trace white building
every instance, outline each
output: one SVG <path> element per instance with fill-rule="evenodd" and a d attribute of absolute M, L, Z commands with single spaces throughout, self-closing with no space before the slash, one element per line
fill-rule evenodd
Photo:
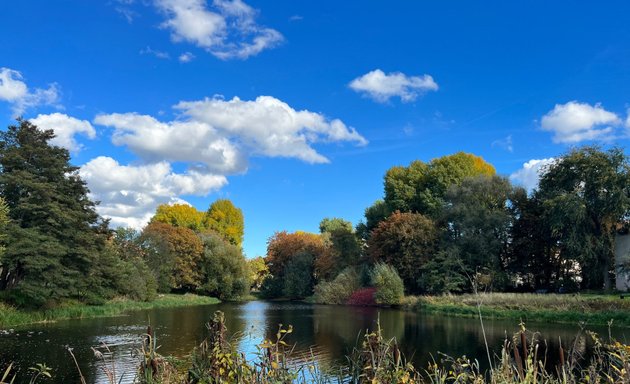
<path fill-rule="evenodd" d="M 616 287 L 618 291 L 630 291 L 630 234 L 626 231 L 623 232 L 616 235 L 615 246 L 616 276 Z"/>

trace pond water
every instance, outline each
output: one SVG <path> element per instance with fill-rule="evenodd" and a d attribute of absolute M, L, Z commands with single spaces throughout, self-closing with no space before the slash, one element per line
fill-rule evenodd
<path fill-rule="evenodd" d="M 102 361 L 96 359 L 91 348 L 106 344 L 113 353 L 105 358 L 113 360 L 119 377 L 124 373 L 123 382 L 131 382 L 138 362 L 134 355 L 149 324 L 153 326 L 162 355 L 185 356 L 206 337 L 205 324 L 218 309 L 224 312 L 229 333 L 238 333 L 237 341 L 240 349 L 250 357 L 255 355 L 257 345 L 265 338 L 274 338 L 280 324 L 293 325 L 294 331 L 286 341 L 296 344 L 295 355 L 314 355 L 322 367 L 335 367 L 345 363 L 345 357 L 360 340 L 360 333 L 375 328 L 379 320 L 385 337 L 396 337 L 406 357 L 414 362 L 416 367 L 424 368 L 433 357 L 439 361 L 442 353 L 454 356 L 466 355 L 478 359 L 483 366 L 487 366 L 487 358 L 483 334 L 478 319 L 446 317 L 392 309 L 315 305 L 296 303 L 254 301 L 240 304 L 229 303 L 181 308 L 138 311 L 116 317 L 62 321 L 50 324 L 33 325 L 0 332 L 0 369 L 13 361 L 25 381 L 28 368 L 42 362 L 53 369 L 54 383 L 79 383 L 77 370 L 67 348 L 71 348 L 88 383 L 107 383 Z M 528 329 L 539 331 L 540 337 L 548 341 L 550 361 L 553 362 L 559 339 L 566 345 L 573 342 L 580 330 L 579 325 L 528 323 Z M 494 353 L 498 353 L 506 335 L 510 337 L 519 329 L 518 321 L 500 321 L 484 320 L 488 343 Z M 612 328 L 613 337 L 625 342 L 629 341 L 630 329 Z M 608 328 L 588 327 L 604 336 L 608 336 Z"/>

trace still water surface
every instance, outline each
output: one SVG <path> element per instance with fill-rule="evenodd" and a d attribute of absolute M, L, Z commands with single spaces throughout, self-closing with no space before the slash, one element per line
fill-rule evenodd
<path fill-rule="evenodd" d="M 95 359 L 91 348 L 105 343 L 112 351 L 118 375 L 126 371 L 124 382 L 131 382 L 138 360 L 133 355 L 149 322 L 154 327 L 162 355 L 185 356 L 206 336 L 205 324 L 218 309 L 224 312 L 229 333 L 239 332 L 238 345 L 243 352 L 253 357 L 257 346 L 264 338 L 274 338 L 279 324 L 294 325 L 294 331 L 286 341 L 296 344 L 296 353 L 313 354 L 324 368 L 345 364 L 345 357 L 357 343 L 360 332 L 374 328 L 379 318 L 384 336 L 398 339 L 402 351 L 417 367 L 424 368 L 433 357 L 440 360 L 440 353 L 456 356 L 465 355 L 478 358 L 482 365 L 487 365 L 483 336 L 478 319 L 455 318 L 389 309 L 332 306 L 254 301 L 241 304 L 228 303 L 182 308 L 138 311 L 117 317 L 63 321 L 51 324 L 34 325 L 0 333 L 0 369 L 13 360 L 22 373 L 41 361 L 53 368 L 54 383 L 75 383 L 79 381 L 77 371 L 66 348 L 71 346 L 88 383 L 107 383 L 102 369 L 103 363 Z M 527 328 L 541 332 L 541 337 L 549 341 L 550 354 L 557 349 L 558 338 L 566 345 L 574 340 L 580 329 L 578 325 L 539 324 L 530 323 Z M 517 321 L 497 321 L 485 320 L 485 327 L 489 345 L 497 353 L 506 335 L 510 336 L 519 329 Z M 612 329 L 613 336 L 622 341 L 628 341 L 630 333 L 629 329 Z M 608 328 L 587 327 L 603 335 L 608 335 Z"/>

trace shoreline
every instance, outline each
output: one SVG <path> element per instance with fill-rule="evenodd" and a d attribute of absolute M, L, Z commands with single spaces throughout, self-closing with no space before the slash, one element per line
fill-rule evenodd
<path fill-rule="evenodd" d="M 542 294 L 486 293 L 476 296 L 471 294 L 434 296 L 406 296 L 399 308 L 405 310 L 458 317 L 479 317 L 477 303 L 481 302 L 481 316 L 488 319 L 511 319 L 534 322 L 569 323 L 585 323 L 589 325 L 630 327 L 630 300 L 620 299 L 619 295 L 589 294 Z"/>
<path fill-rule="evenodd" d="M 101 317 L 119 316 L 132 311 L 160 308 L 170 308 L 216 304 L 221 303 L 219 299 L 212 297 L 189 294 L 164 294 L 152 301 L 146 302 L 115 298 L 102 305 L 89 305 L 78 303 L 68 303 L 57 308 L 41 311 L 30 311 L 17 309 L 4 303 L 0 302 L 0 330 L 6 329 L 10 327 L 19 327 L 32 324 L 51 323 L 63 320 L 96 318 Z"/>

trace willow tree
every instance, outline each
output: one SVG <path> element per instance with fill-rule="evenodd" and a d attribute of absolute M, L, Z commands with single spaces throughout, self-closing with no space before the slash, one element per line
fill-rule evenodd
<path fill-rule="evenodd" d="M 584 288 L 599 289 L 610 289 L 614 271 L 614 244 L 617 225 L 627 216 L 630 210 L 630 166 L 629 159 L 619 147 L 605 150 L 595 146 L 587 146 L 572 150 L 560 158 L 547 169 L 540 181 L 538 194 L 543 202 L 546 223 L 557 240 L 561 256 L 565 263 L 580 265 Z"/>

